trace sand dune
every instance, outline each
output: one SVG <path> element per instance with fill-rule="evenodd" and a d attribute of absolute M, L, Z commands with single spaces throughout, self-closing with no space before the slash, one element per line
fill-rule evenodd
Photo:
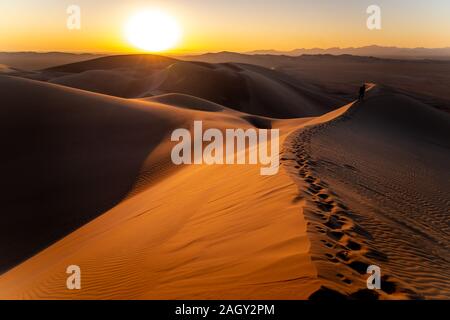
<path fill-rule="evenodd" d="M 4 104 L 1 110 L 4 153 L 8 156 L 4 163 L 2 213 L 7 216 L 1 225 L 0 250 L 2 257 L 0 269 L 5 270 L 28 257 L 112 207 L 129 194 L 132 188 L 138 189 L 156 181 L 162 173 L 170 171 L 171 167 L 169 142 L 171 132 L 176 128 L 185 126 L 189 128 L 197 115 L 195 111 L 171 106 L 164 104 L 122 99 L 25 79 L 2 76 L 0 91 Z M 212 116 L 201 116 L 207 126 L 211 122 L 215 127 L 228 126 L 251 126 L 247 119 L 224 114 Z"/>
<path fill-rule="evenodd" d="M 174 59 L 150 55 L 133 55 L 129 56 L 111 56 L 47 69 L 27 77 L 76 88 L 126 98 L 142 98 L 175 93 L 188 95 L 207 100 L 226 107 L 247 113 L 275 118 L 290 118 L 321 115 L 341 105 L 342 100 L 332 95 L 323 94 L 316 87 L 298 79 L 294 79 L 287 75 L 258 66 L 231 63 L 213 64 L 198 62 L 179 61 Z"/>
<path fill-rule="evenodd" d="M 163 56 L 142 54 L 140 55 L 134 54 L 132 55 L 123 55 L 102 57 L 85 61 L 62 65 L 45 69 L 44 71 L 51 72 L 73 73 L 77 73 L 92 70 L 108 70 L 120 68 L 130 68 L 137 67 L 140 69 L 146 69 L 163 68 L 173 63 L 178 60 Z"/>
<path fill-rule="evenodd" d="M 361 83 L 368 82 L 378 83 L 401 89 L 404 93 L 433 106 L 450 111 L 450 92 L 447 87 L 450 82 L 450 61 L 410 60 L 386 59 L 345 55 L 336 56 L 328 55 L 305 55 L 296 57 L 277 55 L 258 54 L 254 55 L 224 52 L 185 57 L 191 61 L 199 61 L 213 63 L 223 63 L 228 62 L 253 64 L 276 70 L 282 73 L 286 73 L 297 81 L 314 85 L 324 94 L 342 99 L 342 105 L 356 99 L 356 92 Z"/>
<path fill-rule="evenodd" d="M 38 70 L 55 66 L 87 60 L 90 60 L 96 57 L 103 56 L 96 54 L 79 54 L 60 52 L 0 52 L 0 61 L 14 68 L 29 71 Z"/>
<path fill-rule="evenodd" d="M 339 296 L 338 292 L 342 294 L 363 298 L 433 298 L 448 299 L 450 295 L 450 284 L 448 276 L 449 252 L 449 234 L 448 215 L 450 208 L 447 192 L 450 186 L 450 159 L 449 152 L 450 116 L 387 88 L 375 88 L 365 102 L 345 107 L 341 116 L 330 121 L 303 129 L 291 137 L 289 147 L 294 160 L 288 161 L 292 175 L 301 187 L 301 194 L 306 200 L 304 211 L 307 219 L 311 224 L 308 229 L 312 245 L 311 253 L 324 287 L 316 296 Z M 382 291 L 365 290 L 365 278 L 361 276 L 371 264 L 380 266 L 383 274 Z"/>
<path fill-rule="evenodd" d="M 171 298 L 218 297 L 305 298 L 319 286 L 315 281 L 315 270 L 309 259 L 305 223 L 298 214 L 299 204 L 291 203 L 297 187 L 286 174 L 269 177 L 260 176 L 258 166 L 194 166 L 175 169 L 167 160 L 171 146 L 167 134 L 174 126 L 189 127 L 194 119 L 202 119 L 205 125 L 217 128 L 250 128 L 254 119 L 269 120 L 223 108 L 221 112 L 197 111 L 211 102 L 188 97 L 189 108 L 145 101 L 120 99 L 40 82 L 2 76 L 2 94 L 9 108 L 4 110 L 13 124 L 16 134 L 8 146 L 11 171 L 5 176 L 8 187 L 1 191 L 4 196 L 2 233 L 2 267 L 7 268 L 48 245 L 61 237 L 65 237 L 0 277 L 0 298 L 76 298 L 65 286 L 65 264 L 79 264 L 83 270 L 83 285 L 87 290 L 78 293 L 78 298 Z M 285 134 L 308 119 L 273 121 L 279 124 Z M 38 190 L 46 190 L 36 201 L 31 200 Z M 17 153 L 13 145 L 21 145 L 26 153 Z M 29 95 L 21 98 L 17 93 L 26 91 Z M 22 181 L 29 181 L 26 188 L 21 187 Z M 18 207 L 18 201 L 29 206 Z M 22 173 L 12 169 L 25 168 Z M 100 216 L 109 207 L 114 207 Z"/>
<path fill-rule="evenodd" d="M 273 176 L 261 176 L 258 166 L 235 166 L 231 165 L 213 166 L 200 165 L 185 167 L 144 188 L 140 192 L 129 197 L 107 212 L 0 277 L 0 298 L 48 298 L 52 299 L 91 298 L 159 298 L 305 298 L 317 289 L 316 272 L 308 254 L 309 244 L 306 234 L 306 224 L 299 212 L 300 204 L 293 201 L 298 189 L 286 173 Z M 215 126 L 229 126 L 251 127 L 235 116 L 208 112 L 190 111 L 207 122 L 210 117 Z M 65 289 L 65 268 L 71 264 L 79 264 L 83 271 L 83 290 L 75 292 Z M 307 120 L 282 121 L 282 137 Z M 74 92 L 74 89 L 62 89 L 57 86 L 58 90 Z M 38 84 L 47 89 L 50 85 Z"/>

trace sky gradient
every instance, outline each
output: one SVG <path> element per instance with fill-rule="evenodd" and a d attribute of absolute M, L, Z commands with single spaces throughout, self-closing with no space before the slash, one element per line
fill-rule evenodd
<path fill-rule="evenodd" d="M 360 46 L 376 44 L 386 46 L 413 47 L 450 47 L 450 1 L 446 0 L 411 1 L 403 0 L 347 0 L 343 1 L 331 0 L 287 0 L 269 1 L 257 0 L 245 1 L 237 0 L 168 0 L 164 1 L 120 0 L 73 0 L 69 1 L 61 0 L 0 0 L 0 51 L 59 51 L 82 52 L 138 52 L 135 48 L 129 44 L 124 36 L 124 25 L 132 14 L 147 8 L 158 8 L 168 13 L 178 21 L 183 31 L 182 39 L 172 53 L 193 53 L 223 51 L 233 51 L 242 52 L 261 49 L 291 50 L 297 48 L 320 48 Z M 366 8 L 372 4 L 380 5 L 382 12 L 382 29 L 370 31 L 366 26 L 367 13 Z M 66 9 L 71 3 L 81 6 L 81 30 L 67 30 L 66 25 L 67 16 Z"/>

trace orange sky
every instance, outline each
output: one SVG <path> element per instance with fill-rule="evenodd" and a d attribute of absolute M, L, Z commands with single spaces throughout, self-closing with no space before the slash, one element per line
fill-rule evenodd
<path fill-rule="evenodd" d="M 158 8 L 173 16 L 181 26 L 183 32 L 182 41 L 170 51 L 177 53 L 187 53 L 211 51 L 247 51 L 261 49 L 291 50 L 296 48 L 361 46 L 374 44 L 407 47 L 443 47 L 450 46 L 450 1 L 443 0 L 413 1 L 398 0 L 394 1 L 381 0 L 377 1 L 382 9 L 382 30 L 369 31 L 366 26 L 366 8 L 374 1 L 356 0 L 339 1 L 329 0 L 315 1 L 297 0 L 260 1 L 212 0 L 137 1 L 101 0 L 94 1 L 82 0 L 75 1 L 53 0 L 16 0 L 0 2 L 0 11 L 2 15 L 0 22 L 0 51 L 60 51 L 83 52 L 137 52 L 136 48 L 132 47 L 124 36 L 124 25 L 132 14 L 146 8 Z M 77 2 L 81 9 L 81 30 L 68 30 L 66 26 L 67 15 L 66 11 L 67 5 Z"/>

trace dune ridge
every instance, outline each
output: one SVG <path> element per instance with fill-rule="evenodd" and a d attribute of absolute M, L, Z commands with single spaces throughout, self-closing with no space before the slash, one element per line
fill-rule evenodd
<path fill-rule="evenodd" d="M 46 69 L 32 74 L 24 73 L 24 77 L 49 82 L 80 89 L 125 98 L 150 98 L 154 96 L 170 94 L 184 94 L 207 100 L 220 105 L 239 111 L 256 115 L 277 118 L 288 118 L 318 116 L 331 110 L 341 104 L 341 100 L 332 94 L 324 94 L 315 86 L 277 71 L 258 66 L 234 63 L 212 63 L 184 61 L 152 55 L 121 55 L 100 58 Z"/>

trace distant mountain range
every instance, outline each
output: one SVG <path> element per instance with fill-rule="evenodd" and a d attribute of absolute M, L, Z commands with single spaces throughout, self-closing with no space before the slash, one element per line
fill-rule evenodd
<path fill-rule="evenodd" d="M 450 59 L 450 47 L 440 48 L 421 48 L 423 47 L 413 48 L 385 47 L 382 46 L 372 45 L 370 46 L 341 48 L 337 47 L 325 49 L 319 48 L 306 49 L 302 48 L 289 51 L 267 50 L 259 50 L 248 52 L 246 54 L 262 54 L 281 55 L 296 56 L 308 54 L 309 55 L 325 54 L 338 55 L 346 54 L 360 56 L 370 56 L 386 58 L 397 58 L 420 59 Z"/>

